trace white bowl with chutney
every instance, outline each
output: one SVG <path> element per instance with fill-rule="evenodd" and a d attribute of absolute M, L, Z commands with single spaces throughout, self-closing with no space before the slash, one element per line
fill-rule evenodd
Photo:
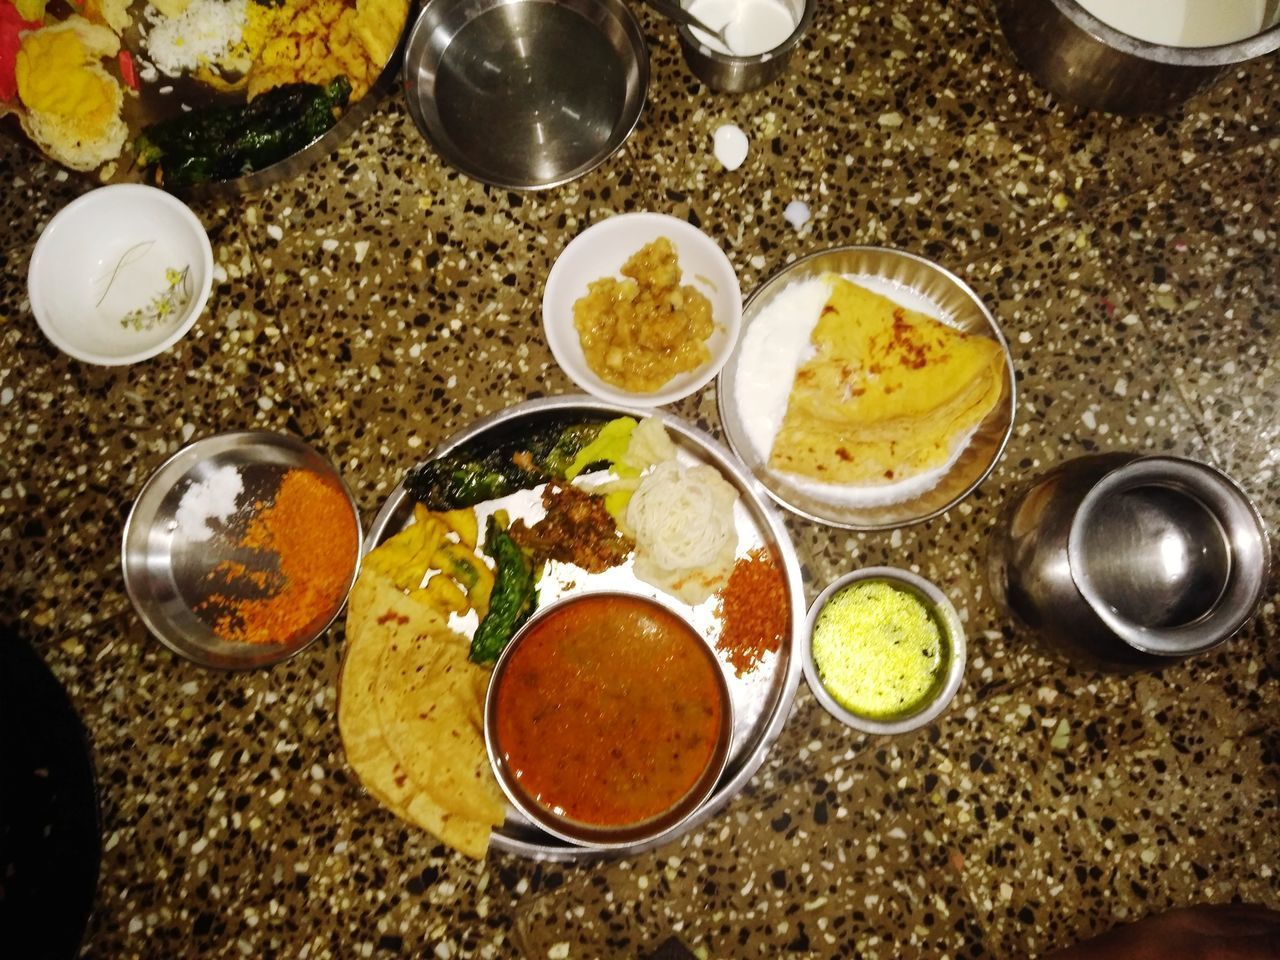
<path fill-rule="evenodd" d="M 742 292 L 732 263 L 713 239 L 686 221 L 665 214 L 636 212 L 616 215 L 592 225 L 564 247 L 548 275 L 542 305 L 544 335 L 557 362 L 575 384 L 595 397 L 619 404 L 649 406 L 669 404 L 697 392 L 717 375 L 735 349 L 742 322 Z M 575 306 L 598 280 L 626 282 L 621 269 L 635 254 L 661 238 L 669 242 L 674 251 L 682 296 L 690 287 L 707 300 L 711 330 L 701 339 L 694 330 L 700 321 L 687 300 L 673 311 L 642 309 L 627 315 L 586 307 L 592 338 L 587 341 L 575 324 Z M 696 351 L 702 359 L 690 368 L 673 371 L 664 359 L 676 354 L 685 356 Z M 646 270 L 639 284 L 642 295 L 657 273 Z"/>
<path fill-rule="evenodd" d="M 966 641 L 962 625 L 952 604 L 935 585 L 913 573 L 890 567 L 873 567 L 848 573 L 827 586 L 810 607 L 802 663 L 808 686 L 825 709 L 847 725 L 872 734 L 896 734 L 914 730 L 936 719 L 950 704 L 962 681 L 966 659 Z"/>

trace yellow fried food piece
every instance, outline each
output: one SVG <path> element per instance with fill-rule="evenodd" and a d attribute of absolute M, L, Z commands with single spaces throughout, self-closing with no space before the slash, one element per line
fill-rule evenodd
<path fill-rule="evenodd" d="M 409 590 L 419 588 L 430 567 L 431 559 L 444 535 L 443 525 L 428 517 L 425 521 L 412 524 L 369 553 L 364 562 L 364 566 L 386 574 L 402 589 Z"/>
<path fill-rule="evenodd" d="M 359 41 L 365 52 L 369 62 L 379 68 L 389 61 L 397 43 L 407 15 L 407 2 L 403 0 L 357 0 L 356 13 L 351 26 L 352 32 Z"/>
<path fill-rule="evenodd" d="M 346 76 L 352 85 L 352 103 L 361 98 L 388 62 L 408 17 L 408 0 L 310 0 L 284 0 L 277 6 L 250 2 L 243 37 L 253 64 L 249 71 L 247 87 L 250 98 L 278 85 L 301 82 L 325 85 L 338 76 Z"/>
<path fill-rule="evenodd" d="M 410 595 L 418 597 L 443 614 L 453 613 L 464 614 L 469 608 L 467 596 L 448 576 L 441 574 L 432 578 L 425 587 Z"/>
<path fill-rule="evenodd" d="M 475 511 L 471 508 L 462 508 L 451 511 L 441 512 L 436 514 L 450 531 L 458 535 L 460 542 L 472 550 L 476 548 L 478 541 L 478 523 Z"/>
<path fill-rule="evenodd" d="M 128 9 L 130 0 L 85 0 L 83 9 L 86 17 L 94 22 L 105 25 L 118 35 L 122 35 L 132 23 Z"/>
<path fill-rule="evenodd" d="M 166 17 L 173 18 L 180 16 L 187 8 L 190 4 L 192 0 L 150 0 L 151 4 L 162 14 Z"/>
<path fill-rule="evenodd" d="M 468 508 L 445 512 L 431 512 L 421 504 L 415 504 L 413 512 L 414 522 L 369 553 L 363 561 L 364 568 L 385 575 L 403 591 L 412 591 L 415 598 L 445 613 L 454 612 L 461 614 L 473 609 L 481 618 L 487 614 L 494 583 L 494 574 L 482 556 L 475 552 L 478 524 L 474 510 Z M 440 572 L 422 586 L 432 571 Z"/>
<path fill-rule="evenodd" d="M 840 277 L 831 277 L 831 295 L 811 336 L 816 353 L 797 370 L 782 426 L 772 448 L 769 467 L 830 483 L 874 485 L 892 483 L 945 464 L 963 438 L 969 436 L 998 402 L 1003 391 L 1004 367 L 1000 345 L 986 337 L 967 334 Z"/>
<path fill-rule="evenodd" d="M 472 588 L 479 579 L 483 564 L 462 544 L 447 543 L 437 549 L 432 556 L 432 565 L 447 574 L 465 588 Z"/>
<path fill-rule="evenodd" d="M 100 58 L 115 56 L 120 50 L 119 40 L 111 30 L 74 15 L 63 22 L 24 34 L 14 68 L 19 97 L 27 111 L 20 119 L 27 134 L 55 160 L 76 170 L 91 170 L 120 156 L 129 131 L 121 118 L 123 94 L 120 84 L 101 66 Z"/>
<path fill-rule="evenodd" d="M 465 589 L 470 606 L 482 617 L 487 613 L 494 582 L 494 574 L 480 557 L 460 543 L 454 544 L 449 543 L 438 549 L 432 558 L 432 565 L 442 571 Z"/>

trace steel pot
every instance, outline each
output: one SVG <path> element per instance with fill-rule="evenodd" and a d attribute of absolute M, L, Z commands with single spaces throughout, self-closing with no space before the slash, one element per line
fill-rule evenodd
<path fill-rule="evenodd" d="M 1015 617 L 1059 650 L 1088 666 L 1109 669 L 1158 668 L 1212 648 L 1235 634 L 1249 619 L 1263 595 L 1269 569 L 1269 546 L 1261 517 L 1238 485 L 1214 468 L 1187 459 L 1118 453 L 1087 456 L 1066 462 L 1030 484 L 1010 505 L 991 546 L 990 569 L 994 595 Z"/>
<path fill-rule="evenodd" d="M 1064 100 L 1092 109 L 1122 114 L 1155 114 L 1167 112 L 1212 84 L 1234 66 L 1280 49 L 1280 23 L 1238 42 L 1206 47 L 1176 47 L 1146 42 L 1112 28 L 1089 13 L 1075 0 L 994 0 L 1000 25 L 1017 59 L 1044 86 Z"/>

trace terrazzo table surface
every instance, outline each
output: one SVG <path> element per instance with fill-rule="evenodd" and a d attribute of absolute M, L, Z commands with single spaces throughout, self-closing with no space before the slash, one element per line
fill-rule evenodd
<path fill-rule="evenodd" d="M 1058 106 L 1013 63 L 986 2 L 824 2 L 787 79 L 747 96 L 713 95 L 687 73 L 670 27 L 642 11 L 654 70 L 646 114 L 625 148 L 593 173 L 561 189 L 526 196 L 480 186 L 441 166 L 395 95 L 348 143 L 301 178 L 243 200 L 195 207 L 212 238 L 219 277 L 205 313 L 189 336 L 155 360 L 119 370 L 82 365 L 61 355 L 41 337 L 25 297 L 26 264 L 39 229 L 86 186 L 6 140 L 0 159 L 0 609 L 48 660 L 84 716 L 99 766 L 105 853 L 84 955 L 94 957 L 641 957 L 673 935 L 701 956 L 999 957 L 1033 955 L 1167 906 L 1241 899 L 1280 907 L 1280 650 L 1274 589 L 1253 625 L 1218 651 L 1153 675 L 1101 676 L 1075 670 L 1010 625 L 992 605 L 985 577 L 985 543 L 1016 485 L 1066 458 L 1097 450 L 1165 451 L 1210 461 L 1240 480 L 1273 526 L 1280 520 L 1280 293 L 1276 193 L 1280 177 L 1280 89 L 1273 59 L 1243 68 L 1169 118 L 1119 119 Z M 571 391 L 539 330 L 542 282 L 557 252 L 584 227 L 618 211 L 646 209 L 687 218 L 718 239 L 748 291 L 792 258 L 839 243 L 887 244 L 924 254 L 961 275 L 995 312 L 1015 352 L 1019 391 L 1016 429 L 1001 464 L 969 499 L 935 521 L 886 533 L 853 534 L 788 519 L 811 597 L 839 572 L 880 562 L 909 567 L 944 587 L 967 623 L 971 655 L 964 686 L 950 711 L 920 733 L 884 740 L 855 734 L 827 717 L 804 688 L 766 765 L 723 814 L 690 836 L 636 860 L 550 866 L 493 853 L 480 865 L 450 853 L 376 804 L 346 768 L 334 717 L 342 626 L 300 656 L 265 672 L 213 674 L 173 656 L 148 635 L 128 605 L 117 556 L 122 522 L 143 481 L 162 460 L 192 438 L 245 427 L 296 431 L 337 462 L 368 521 L 405 470 L 458 428 L 526 397 Z M 711 132 L 734 121 L 752 140 L 745 166 L 727 173 L 711 155 Z M 673 410 L 718 435 L 713 386 Z M 814 217 L 797 231 L 781 215 L 789 200 L 806 201 Z"/>

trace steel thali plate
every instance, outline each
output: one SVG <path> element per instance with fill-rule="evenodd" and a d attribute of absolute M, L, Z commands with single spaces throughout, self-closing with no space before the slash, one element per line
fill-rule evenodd
<path fill-rule="evenodd" d="M 360 100 L 350 103 L 331 128 L 284 159 L 232 179 L 205 183 L 169 191 L 191 202 L 252 193 L 297 176 L 331 152 L 363 125 L 396 87 L 408 34 L 419 13 L 421 0 L 410 0 L 394 51 Z M 172 78 L 160 73 L 154 80 L 141 81 L 137 95 L 125 96 L 122 116 L 129 129 L 129 139 L 120 157 L 103 169 L 75 174 L 95 183 L 127 183 L 148 182 L 134 159 L 130 142 L 148 125 L 180 115 L 190 109 L 243 105 L 245 98 L 242 92 L 221 92 L 187 75 Z M 125 31 L 120 46 L 145 62 L 149 60 L 139 24 L 144 23 L 147 0 L 136 0 L 128 6 L 132 23 Z M 28 140 L 14 116 L 0 117 L 0 131 L 44 154 Z"/>
<path fill-rule="evenodd" d="M 404 62 L 404 85 L 408 106 L 417 126 L 444 161 L 480 182 L 508 189 L 535 190 L 556 187 L 588 173 L 619 150 L 635 128 L 644 105 L 649 79 L 648 53 L 643 30 L 624 0 L 433 0 L 425 6 L 408 39 Z"/>
<path fill-rule="evenodd" d="M 440 446 L 434 456 L 443 456 L 475 442 L 522 434 L 551 421 L 609 420 L 619 416 L 659 417 L 676 446 L 681 463 L 713 465 L 740 495 L 734 512 L 739 539 L 738 556 L 760 547 L 770 548 L 779 562 L 789 600 L 789 630 L 777 653 L 768 653 L 752 671 L 738 677 L 721 650 L 715 653 L 728 684 L 734 711 L 734 728 L 728 762 L 708 800 L 676 829 L 650 841 L 608 851 L 611 856 L 630 856 L 675 839 L 711 819 L 748 781 L 760 767 L 788 716 L 802 670 L 796 650 L 805 621 L 805 601 L 799 562 L 781 519 L 760 485 L 724 447 L 707 434 L 666 412 L 623 407 L 581 395 L 527 401 L 478 422 Z M 620 591 L 654 598 L 683 611 L 689 622 L 713 643 L 719 632 L 715 596 L 695 607 L 687 607 L 634 576 L 629 562 L 599 574 L 588 574 L 574 566 L 551 563 L 538 587 L 540 607 L 564 596 L 591 592 Z M 601 856 L 603 852 L 552 837 L 509 807 L 506 822 L 493 833 L 491 847 L 507 852 L 545 860 L 567 860 Z M 391 493 L 369 529 L 365 543 L 370 550 L 404 528 L 411 518 L 415 499 L 401 484 Z M 540 487 L 476 506 L 480 523 L 497 508 L 506 508 L 513 518 L 534 519 L 540 510 Z"/>

